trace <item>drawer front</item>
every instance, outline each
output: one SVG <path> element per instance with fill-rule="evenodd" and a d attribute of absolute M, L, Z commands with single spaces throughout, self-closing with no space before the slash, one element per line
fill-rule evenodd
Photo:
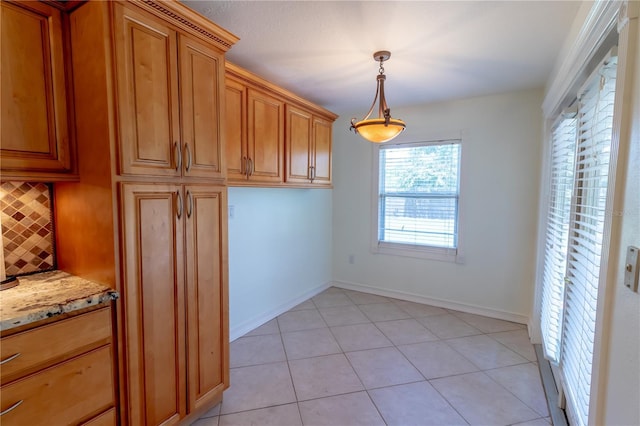
<path fill-rule="evenodd" d="M 25 374 L 31 373 L 65 359 L 109 342 L 112 334 L 110 307 L 106 307 L 98 310 L 36 328 L 0 339 L 0 359 L 4 362 L 0 367 L 1 382 L 6 383 L 16 379 Z"/>
<path fill-rule="evenodd" d="M 5 413 L 0 419 L 3 426 L 20 425 L 29 425 L 76 424 L 83 420 L 114 406 L 114 396 L 111 346 L 107 345 L 86 354 L 54 366 L 0 388 L 0 410 Z M 16 407 L 9 411 L 12 406 Z"/>
<path fill-rule="evenodd" d="M 115 408 L 112 408 L 107 411 L 101 414 L 82 424 L 82 426 L 116 426 L 116 412 Z"/>

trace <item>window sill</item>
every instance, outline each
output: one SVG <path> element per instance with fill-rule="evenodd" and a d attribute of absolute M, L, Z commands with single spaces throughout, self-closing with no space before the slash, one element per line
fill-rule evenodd
<path fill-rule="evenodd" d="M 463 257 L 458 249 L 454 249 L 433 247 L 423 247 L 391 243 L 377 243 L 372 248 L 372 252 L 376 254 L 382 254 L 425 259 L 432 260 L 455 263 L 464 263 Z"/>

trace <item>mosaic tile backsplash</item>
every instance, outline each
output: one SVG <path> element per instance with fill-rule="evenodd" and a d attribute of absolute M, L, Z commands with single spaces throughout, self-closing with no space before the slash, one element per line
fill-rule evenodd
<path fill-rule="evenodd" d="M 50 270 L 54 269 L 54 235 L 52 218 L 51 191 L 49 185 L 42 183 L 14 182 L 2 182 L 0 189 L 0 218 L 3 240 L 6 275 L 19 275 Z"/>

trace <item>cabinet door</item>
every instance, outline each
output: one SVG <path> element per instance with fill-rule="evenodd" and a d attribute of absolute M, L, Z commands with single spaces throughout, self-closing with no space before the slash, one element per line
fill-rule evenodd
<path fill-rule="evenodd" d="M 249 89 L 247 94 L 248 100 L 248 139 L 249 179 L 265 182 L 282 182 L 283 178 L 284 118 L 284 103 L 278 99 L 256 90 Z"/>
<path fill-rule="evenodd" d="M 125 174 L 176 176 L 180 175 L 181 146 L 179 146 L 180 131 L 177 69 L 177 39 L 175 31 L 161 21 L 143 12 L 127 8 L 121 4 L 114 4 L 115 42 L 119 120 L 120 132 L 119 136 L 120 173 Z"/>
<path fill-rule="evenodd" d="M 246 91 L 245 86 L 240 83 L 227 78 L 225 84 L 225 111 L 226 157 L 227 177 L 231 180 L 246 180 L 247 153 L 246 122 Z"/>
<path fill-rule="evenodd" d="M 312 153 L 312 115 L 308 112 L 287 104 L 286 119 L 286 182 L 302 182 L 306 183 L 310 182 L 311 175 Z"/>
<path fill-rule="evenodd" d="M 221 97 L 224 89 L 224 59 L 223 54 L 184 35 L 180 35 L 179 49 L 180 53 L 180 88 L 182 123 L 183 175 L 188 176 L 222 178 L 225 173 L 223 166 L 224 159 L 223 148 Z"/>
<path fill-rule="evenodd" d="M 314 156 L 313 165 L 313 184 L 323 184 L 330 185 L 332 181 L 332 122 L 315 117 L 313 121 L 313 134 L 314 148 L 313 152 Z"/>
<path fill-rule="evenodd" d="M 0 1 L 1 60 L 0 64 L 1 86 L 0 154 L 2 171 L 13 170 L 65 172 L 71 169 L 71 155 L 69 147 L 61 14 L 57 9 L 39 2 L 23 2 L 21 5 Z"/>
<path fill-rule="evenodd" d="M 229 386 L 227 276 L 226 187 L 200 186 L 186 186 L 186 259 L 187 293 L 186 307 L 187 315 L 188 379 L 189 411 L 192 411 L 220 397 L 223 390 Z"/>
<path fill-rule="evenodd" d="M 134 425 L 176 424 L 185 414 L 186 402 L 184 291 L 184 231 L 185 209 L 181 187 L 177 185 L 121 184 L 122 225 L 124 281 L 122 287 L 122 296 L 126 321 L 126 338 L 125 352 L 129 391 L 129 424 Z"/>

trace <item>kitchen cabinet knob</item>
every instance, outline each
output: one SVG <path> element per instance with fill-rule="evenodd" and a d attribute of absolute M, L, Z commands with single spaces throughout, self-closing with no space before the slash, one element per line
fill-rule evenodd
<path fill-rule="evenodd" d="M 24 400 L 19 400 L 19 401 L 13 404 L 12 406 L 1 412 L 0 411 L 0 416 L 2 416 L 10 412 L 16 408 L 24 402 Z"/>
<path fill-rule="evenodd" d="M 183 212 L 183 203 L 180 191 L 176 191 L 176 195 L 177 211 L 177 218 L 180 220 Z"/>
<path fill-rule="evenodd" d="M 174 143 L 174 152 L 175 166 L 175 170 L 178 171 L 181 169 L 182 165 L 182 154 L 177 141 L 175 142 Z"/>
<path fill-rule="evenodd" d="M 188 143 L 185 143 L 185 148 L 187 160 L 185 170 L 186 168 L 186 172 L 189 172 L 192 164 L 192 156 L 190 148 Z"/>
<path fill-rule="evenodd" d="M 19 352 L 15 354 L 1 361 L 0 360 L 0 365 L 2 365 L 11 361 L 15 359 L 21 355 L 21 353 Z"/>

